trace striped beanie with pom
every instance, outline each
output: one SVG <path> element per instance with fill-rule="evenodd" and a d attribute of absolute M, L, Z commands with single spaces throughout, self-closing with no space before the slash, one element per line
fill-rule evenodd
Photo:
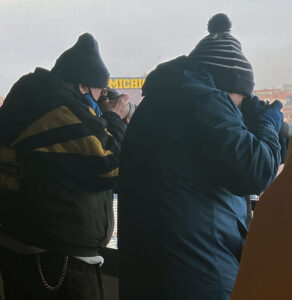
<path fill-rule="evenodd" d="M 237 93 L 247 96 L 251 95 L 254 87 L 254 79 L 252 67 L 242 52 L 241 43 L 230 34 L 231 27 L 231 23 L 227 15 L 220 13 L 211 18 L 208 23 L 208 27 L 209 35 L 202 39 L 195 48 L 189 55 L 189 57 L 192 61 L 203 64 L 208 71 L 212 74 L 217 88 L 230 93 Z"/>

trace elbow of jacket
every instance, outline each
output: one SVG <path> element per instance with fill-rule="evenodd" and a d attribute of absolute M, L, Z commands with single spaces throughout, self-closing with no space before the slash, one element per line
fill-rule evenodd
<path fill-rule="evenodd" d="M 271 164 L 268 168 L 264 168 L 260 170 L 259 169 L 255 169 L 252 173 L 252 174 L 247 175 L 243 178 L 241 178 L 241 184 L 237 186 L 237 190 L 232 192 L 235 194 L 239 196 L 251 195 L 255 194 L 256 195 L 261 195 L 269 186 L 273 181 L 277 175 L 278 169 L 277 164 L 273 164 L 271 167 Z"/>
<path fill-rule="evenodd" d="M 272 173 L 271 171 L 269 172 L 267 171 L 262 173 L 262 175 L 261 176 L 259 172 L 257 176 L 252 177 L 250 177 L 254 179 L 250 182 L 250 193 L 248 194 L 254 194 L 259 195 L 263 193 L 270 185 L 276 177 L 277 175 L 278 168 L 274 167 Z"/>
<path fill-rule="evenodd" d="M 259 195 L 269 186 L 270 182 L 255 181 L 249 180 L 247 183 L 247 181 L 241 184 L 240 188 L 237 188 L 235 191 L 234 188 L 231 192 L 235 195 L 242 197 L 248 195 Z"/>

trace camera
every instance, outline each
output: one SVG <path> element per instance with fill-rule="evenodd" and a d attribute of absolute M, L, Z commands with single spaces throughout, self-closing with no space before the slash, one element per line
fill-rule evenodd
<path fill-rule="evenodd" d="M 106 99 L 112 100 L 120 96 L 121 95 L 117 90 L 110 88 L 105 88 L 102 90 L 102 94 L 99 101 L 103 101 L 108 100 Z M 135 111 L 137 107 L 137 105 L 133 103 L 128 101 L 127 104 L 127 112 L 125 118 L 126 119 L 131 119 L 131 118 Z"/>

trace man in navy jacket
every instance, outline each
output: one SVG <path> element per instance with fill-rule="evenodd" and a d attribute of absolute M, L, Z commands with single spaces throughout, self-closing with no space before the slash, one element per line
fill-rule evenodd
<path fill-rule="evenodd" d="M 208 28 L 210 34 L 201 41 L 189 56 L 183 56 L 160 65 L 147 77 L 143 90 L 144 98 L 134 115 L 122 145 L 120 178 L 119 219 L 120 280 L 120 300 L 140 299 L 221 300 L 229 299 L 238 268 L 239 260 L 247 229 L 247 210 L 245 196 L 251 194 L 260 194 L 275 178 L 281 159 L 281 148 L 278 135 L 282 119 L 280 102 L 276 102 L 266 109 L 260 109 L 259 100 L 255 98 L 243 104 L 244 98 L 251 95 L 254 85 L 252 68 L 242 52 L 240 43 L 230 33 L 231 23 L 226 15 L 218 14 L 209 21 Z M 245 123 L 245 116 L 239 108 L 243 105 L 251 113 L 258 112 Z"/>

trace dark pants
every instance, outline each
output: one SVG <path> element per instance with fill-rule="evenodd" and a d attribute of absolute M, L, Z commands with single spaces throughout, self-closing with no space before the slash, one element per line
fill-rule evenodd
<path fill-rule="evenodd" d="M 40 275 L 37 263 L 36 255 L 20 255 L 4 248 L 0 247 L 0 267 L 4 284 L 5 300 L 45 300 L 49 299 L 60 300 L 99 300 L 103 299 L 103 293 L 100 269 L 97 265 L 89 265 L 73 257 L 69 257 L 67 270 L 63 283 L 59 289 L 55 291 L 51 291 L 46 288 L 43 283 Z M 61 276 L 64 263 L 64 256 L 53 253 L 45 252 L 39 255 L 43 274 L 46 281 L 52 286 L 57 284 Z"/>

